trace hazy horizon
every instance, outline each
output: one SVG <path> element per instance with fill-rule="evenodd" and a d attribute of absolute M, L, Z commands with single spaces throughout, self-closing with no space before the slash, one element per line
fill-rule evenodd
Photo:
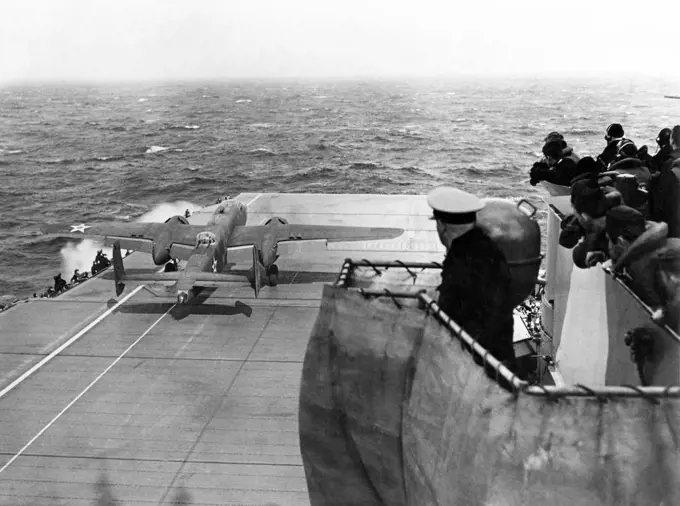
<path fill-rule="evenodd" d="M 107 3 L 87 0 L 28 0 L 4 6 L 7 22 L 0 33 L 0 83 L 106 83 L 249 80 L 295 80 L 510 79 L 632 79 L 680 79 L 680 69 L 671 63 L 675 45 L 672 29 L 657 30 L 651 38 L 649 27 L 660 14 L 672 20 L 680 11 L 680 4 L 652 12 L 640 1 L 627 4 L 573 0 L 567 7 L 536 0 L 469 2 L 449 2 L 426 0 L 408 4 L 379 0 L 347 0 L 340 6 L 304 0 L 221 0 L 119 0 Z"/>
<path fill-rule="evenodd" d="M 540 76 L 522 75 L 500 75 L 496 74 L 484 75 L 416 76 L 394 75 L 376 76 L 297 76 L 285 77 L 251 76 L 229 77 L 195 78 L 188 77 L 156 78 L 96 79 L 77 78 L 18 80 L 0 81 L 0 89 L 28 87 L 72 86 L 87 87 L 144 86 L 216 86 L 232 84 L 247 84 L 268 83 L 285 85 L 290 84 L 306 84 L 333 85 L 346 83 L 363 84 L 391 83 L 398 84 L 450 85 L 478 83 L 496 84 L 504 82 L 513 83 L 560 84 L 567 85 L 618 84 L 653 83 L 665 89 L 677 82 L 678 91 L 680 91 L 680 80 L 667 76 L 614 75 L 600 76 L 586 75 L 574 76 L 544 75 Z"/>

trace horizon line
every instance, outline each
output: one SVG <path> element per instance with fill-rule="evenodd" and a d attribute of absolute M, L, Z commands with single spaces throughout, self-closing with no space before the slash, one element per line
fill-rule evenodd
<path fill-rule="evenodd" d="M 398 74 L 382 75 L 328 76 L 303 75 L 297 76 L 260 76 L 256 75 L 246 76 L 186 77 L 149 77 L 133 78 L 129 77 L 121 78 L 88 78 L 82 77 L 60 78 L 23 78 L 0 80 L 0 87 L 15 86 L 51 85 L 59 84 L 64 85 L 156 84 L 213 83 L 265 81 L 272 82 L 297 82 L 302 81 L 335 82 L 434 81 L 505 80 L 564 81 L 595 80 L 599 81 L 630 80 L 674 80 L 678 78 L 668 75 L 644 75 L 624 73 L 604 75 L 596 73 L 568 74 L 543 74 L 519 73 L 505 74 L 495 73 L 487 74 L 461 73 L 463 74 L 421 75 L 402 75 Z"/>

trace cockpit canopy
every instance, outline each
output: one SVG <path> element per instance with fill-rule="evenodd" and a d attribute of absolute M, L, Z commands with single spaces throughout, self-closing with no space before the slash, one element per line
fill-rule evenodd
<path fill-rule="evenodd" d="M 168 223 L 172 221 L 176 221 L 184 225 L 189 225 L 188 221 L 185 217 L 180 215 L 170 217 L 163 223 Z"/>
<path fill-rule="evenodd" d="M 196 247 L 207 247 L 215 244 L 217 239 L 215 233 L 204 231 L 197 234 L 196 239 Z"/>

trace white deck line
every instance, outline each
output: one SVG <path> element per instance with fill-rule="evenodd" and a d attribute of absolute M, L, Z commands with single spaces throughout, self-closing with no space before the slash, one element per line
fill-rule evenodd
<path fill-rule="evenodd" d="M 65 349 L 74 343 L 95 326 L 116 310 L 116 309 L 143 288 L 143 285 L 136 288 L 125 297 L 119 301 L 112 307 L 105 312 L 83 329 L 63 344 L 57 348 L 20 376 L 6 387 L 0 391 L 0 399 L 1 399 L 25 380 L 37 371 Z"/>
<path fill-rule="evenodd" d="M 137 344 L 173 309 L 176 305 L 174 304 L 149 327 L 126 349 L 100 374 L 79 394 L 65 407 L 49 422 L 27 443 L 14 455 L 8 461 L 0 470 L 0 474 L 6 469 L 20 456 L 72 406 L 86 393 Z M 136 290 L 129 295 L 135 294 Z M 123 302 L 122 300 L 119 304 Z"/>

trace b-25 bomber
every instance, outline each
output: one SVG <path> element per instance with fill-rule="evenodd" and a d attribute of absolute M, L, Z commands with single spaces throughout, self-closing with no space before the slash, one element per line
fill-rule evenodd
<path fill-rule="evenodd" d="M 72 225 L 58 224 L 46 224 L 41 227 L 42 233 L 62 237 L 84 237 L 103 238 L 105 246 L 113 246 L 113 263 L 116 294 L 120 295 L 124 289 L 126 280 L 148 282 L 175 281 L 167 291 L 176 295 L 178 303 L 186 303 L 202 288 L 219 286 L 233 281 L 233 277 L 224 272 L 227 265 L 228 248 L 247 246 L 253 246 L 253 268 L 255 297 L 260 293 L 263 272 L 272 287 L 278 283 L 278 243 L 288 241 L 304 241 L 324 239 L 329 242 L 357 241 L 391 239 L 400 236 L 405 230 L 398 228 L 392 228 L 291 224 L 283 218 L 273 217 L 261 225 L 247 225 L 247 206 L 238 200 L 228 199 L 218 206 L 206 225 L 191 225 L 183 215 L 172 216 L 164 222 L 146 223 L 111 222 Z M 142 274 L 126 274 L 122 261 L 121 248 L 149 253 L 156 265 L 165 265 L 174 259 L 187 261 L 185 268 L 178 272 L 165 272 Z"/>

